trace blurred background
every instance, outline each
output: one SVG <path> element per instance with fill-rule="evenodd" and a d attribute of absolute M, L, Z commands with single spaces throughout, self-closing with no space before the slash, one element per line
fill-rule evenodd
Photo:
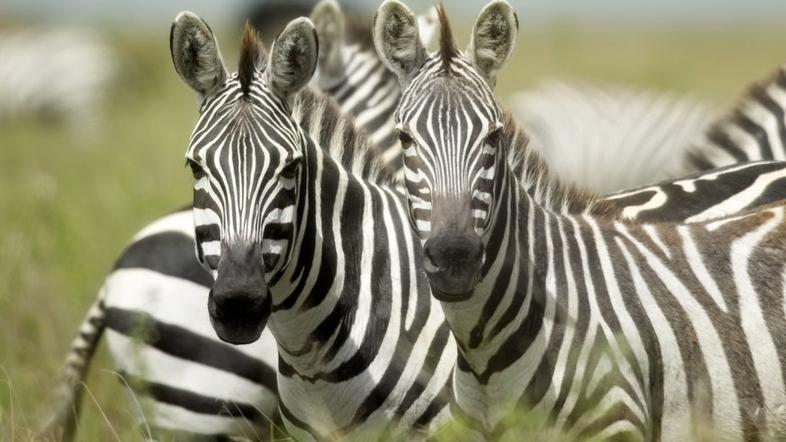
<path fill-rule="evenodd" d="M 130 3 L 99 0 L 4 0 L 0 5 L 0 440 L 27 440 L 38 410 L 46 406 L 45 396 L 78 324 L 113 261 L 132 234 L 148 222 L 189 202 L 192 177 L 183 167 L 183 152 L 196 115 L 196 99 L 174 74 L 169 56 L 168 36 L 171 19 L 182 9 L 194 10 L 217 30 L 229 67 L 235 63 L 240 24 L 248 18 L 306 15 L 314 3 L 303 0 L 238 0 L 223 2 L 212 0 L 138 0 Z M 514 0 L 522 30 L 514 60 L 499 76 L 498 91 L 503 98 L 552 77 L 659 90 L 690 96 L 726 108 L 754 81 L 765 77 L 786 59 L 786 3 L 782 0 L 662 0 L 657 2 L 620 0 Z M 103 348 L 93 365 L 79 433 L 81 440 L 139 440 L 120 385 Z M 461 41 L 466 42 L 471 23 L 485 1 L 446 1 Z M 343 0 L 344 11 L 371 16 L 378 2 Z M 409 1 L 414 11 L 426 11 L 430 2 Z M 265 27 L 268 40 L 276 33 Z"/>

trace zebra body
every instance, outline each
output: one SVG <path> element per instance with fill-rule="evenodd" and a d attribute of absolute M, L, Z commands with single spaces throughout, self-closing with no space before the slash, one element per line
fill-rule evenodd
<path fill-rule="evenodd" d="M 82 326 L 83 332 L 74 341 L 61 377 L 57 404 L 42 425 L 46 434 L 64 430 L 70 436 L 75 421 L 72 411 L 79 408 L 79 392 L 94 349 L 106 327 L 109 347 L 116 369 L 129 380 L 133 398 L 130 403 L 137 416 L 142 434 L 151 439 L 169 433 L 183 439 L 219 438 L 232 435 L 254 439 L 267 438 L 278 419 L 275 375 L 277 363 L 276 343 L 267 329 L 258 341 L 247 348 L 228 345 L 216 337 L 209 324 L 205 302 L 212 279 L 195 257 L 193 208 L 189 207 L 158 219 L 143 228 L 133 237 L 99 290 L 99 294 Z M 319 2 L 312 15 L 321 39 L 340 42 L 332 49 L 344 52 L 338 64 L 329 65 L 321 58 L 313 83 L 324 87 L 335 86 L 338 106 L 367 115 L 363 127 L 375 135 L 378 142 L 399 143 L 396 137 L 383 136 L 385 120 L 373 118 L 375 106 L 390 110 L 385 99 L 376 105 L 377 90 L 399 92 L 398 79 L 388 74 L 377 76 L 379 61 L 373 48 L 342 36 L 343 19 L 335 1 Z M 345 130 L 332 119 L 301 121 L 313 137 L 325 144 L 333 136 L 332 130 Z M 337 154 L 337 158 L 347 167 L 362 167 L 353 156 Z M 433 31 L 434 21 L 424 15 L 420 25 L 426 35 Z M 361 89 L 363 75 L 368 75 L 375 89 Z M 169 315 L 180 310 L 190 312 L 188 321 L 182 314 Z M 388 145 L 374 144 L 373 149 L 387 150 Z M 177 342 L 189 342 L 195 345 L 170 345 Z M 313 112 L 302 117 L 309 118 L 321 112 Z M 352 80 L 342 81 L 341 72 Z M 145 382 L 156 388 L 145 388 Z"/>
<path fill-rule="evenodd" d="M 504 116 L 491 93 L 495 74 L 513 52 L 518 25 L 515 13 L 505 1 L 492 1 L 480 14 L 467 52 L 458 52 L 442 9 L 440 53 L 429 57 L 408 37 L 413 30 L 402 17 L 412 16 L 404 4 L 389 0 L 379 8 L 374 40 L 383 59 L 407 85 L 396 114 L 403 145 L 412 224 L 424 243 L 424 265 L 433 294 L 440 302 L 459 348 L 454 389 L 457 409 L 493 439 L 511 430 L 503 421 L 512 409 L 538 410 L 548 418 L 550 429 L 573 439 L 685 440 L 706 437 L 716 440 L 782 439 L 786 433 L 786 367 L 783 246 L 786 210 L 782 204 L 699 224 L 627 222 L 611 205 L 560 183 L 535 153 L 520 145 L 508 145 L 511 118 Z M 508 162 L 510 150 L 523 165 Z"/>
<path fill-rule="evenodd" d="M 650 186 L 624 191 L 600 198 L 620 209 L 624 218 L 650 222 L 660 222 L 664 221 L 693 223 L 716 219 L 747 212 L 783 199 L 786 194 L 786 162 L 772 161 L 758 161 L 739 164 L 666 181 Z"/>
<path fill-rule="evenodd" d="M 431 298 L 423 273 L 419 271 L 419 245 L 407 227 L 403 196 L 396 192 L 367 142 L 334 107 L 326 106 L 324 97 L 303 87 L 313 74 L 317 56 L 317 38 L 309 19 L 293 20 L 277 38 L 268 58 L 250 28 L 244 33 L 238 74 L 227 75 L 208 25 L 192 14 L 182 12 L 174 21 L 172 39 L 173 60 L 179 75 L 201 96 L 200 116 L 191 137 L 186 157 L 194 175 L 194 211 L 197 257 L 216 277 L 208 298 L 208 313 L 218 337 L 234 344 L 253 343 L 268 326 L 277 341 L 279 358 L 278 377 L 281 415 L 288 431 L 298 439 L 347 437 L 360 438 L 427 427 L 446 416 L 455 347 L 437 303 Z M 195 70 L 192 56 L 205 61 Z M 334 158 L 344 158 L 345 167 Z"/>

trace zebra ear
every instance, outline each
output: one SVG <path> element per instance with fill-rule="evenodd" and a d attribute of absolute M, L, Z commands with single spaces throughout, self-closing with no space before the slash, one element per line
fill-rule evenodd
<path fill-rule="evenodd" d="M 291 99 L 293 95 L 301 90 L 311 79 L 316 69 L 319 50 L 317 34 L 313 24 L 308 18 L 302 17 L 291 21 L 275 40 L 272 47 L 267 71 L 269 88 L 278 96 L 287 100 Z"/>
<path fill-rule="evenodd" d="M 184 11 L 177 15 L 171 27 L 170 36 L 170 50 L 175 69 L 184 82 L 197 92 L 201 98 L 211 95 L 224 83 L 227 77 L 227 72 L 221 56 L 216 38 L 207 23 L 192 12 Z"/>
<path fill-rule="evenodd" d="M 396 0 L 387 0 L 381 5 L 374 18 L 373 25 L 373 38 L 375 46 L 380 58 L 387 67 L 398 76 L 403 86 L 410 81 L 413 73 L 427 60 L 426 50 L 419 36 L 417 18 L 404 4 Z"/>
<path fill-rule="evenodd" d="M 472 34 L 472 38 L 467 51 L 472 62 L 493 88 L 498 70 L 508 61 L 514 50 L 518 32 L 518 18 L 510 5 L 504 0 L 495 0 L 486 6 L 481 12 L 475 24 Z"/>
<path fill-rule="evenodd" d="M 332 85 L 341 79 L 344 68 L 341 50 L 343 46 L 345 31 L 344 16 L 336 0 L 322 0 L 315 7 L 311 13 L 310 17 L 315 26 L 320 44 L 318 63 L 319 72 L 318 77 L 320 85 L 324 88 Z"/>

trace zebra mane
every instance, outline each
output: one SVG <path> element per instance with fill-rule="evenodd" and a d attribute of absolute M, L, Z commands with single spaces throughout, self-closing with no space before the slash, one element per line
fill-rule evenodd
<path fill-rule="evenodd" d="M 373 149 L 366 133 L 357 127 L 354 119 L 343 112 L 333 97 L 311 87 L 306 87 L 298 94 L 293 104 L 293 116 L 305 133 L 309 135 L 319 146 L 326 153 L 355 177 L 381 185 L 393 185 L 395 170 L 384 165 L 379 154 Z"/>
<path fill-rule="evenodd" d="M 258 70 L 264 70 L 266 61 L 266 50 L 264 45 L 259 36 L 258 32 L 251 26 L 249 22 L 246 22 L 241 39 L 241 43 L 238 70 L 238 79 L 240 83 L 243 94 L 247 96 L 251 85 Z"/>
<path fill-rule="evenodd" d="M 538 152 L 528 147 L 529 139 L 525 131 L 520 126 L 511 112 L 503 111 L 503 145 L 507 150 L 507 159 L 509 167 L 520 183 L 533 198 L 537 202 L 545 208 L 561 213 L 589 213 L 596 216 L 607 218 L 619 217 L 621 213 L 619 208 L 590 191 L 581 189 L 571 184 L 562 182 L 549 168 Z"/>
<path fill-rule="evenodd" d="M 437 7 L 437 11 L 440 27 L 439 49 L 443 69 L 446 73 L 450 73 L 450 66 L 451 60 L 459 54 L 453 34 L 451 25 L 444 5 L 440 3 Z"/>

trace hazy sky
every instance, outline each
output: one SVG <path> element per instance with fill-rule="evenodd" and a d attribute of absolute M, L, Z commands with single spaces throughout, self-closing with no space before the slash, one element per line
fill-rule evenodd
<path fill-rule="evenodd" d="M 786 26 L 786 0 L 544 0 L 511 0 L 524 23 L 537 23 L 558 20 L 569 20 L 574 22 L 651 23 L 720 23 L 765 21 Z M 167 23 L 179 10 L 190 9 L 217 24 L 232 22 L 253 0 L 3 0 L 0 4 L 0 17 L 20 15 L 32 19 L 43 19 L 53 21 L 84 22 L 110 21 L 115 25 L 119 24 L 156 26 Z M 475 14 L 487 2 L 483 0 L 464 1 L 443 0 L 452 15 Z M 341 0 L 346 9 L 365 7 L 372 11 L 380 1 Z M 407 2 L 413 9 L 422 10 L 435 2 L 412 0 Z"/>

